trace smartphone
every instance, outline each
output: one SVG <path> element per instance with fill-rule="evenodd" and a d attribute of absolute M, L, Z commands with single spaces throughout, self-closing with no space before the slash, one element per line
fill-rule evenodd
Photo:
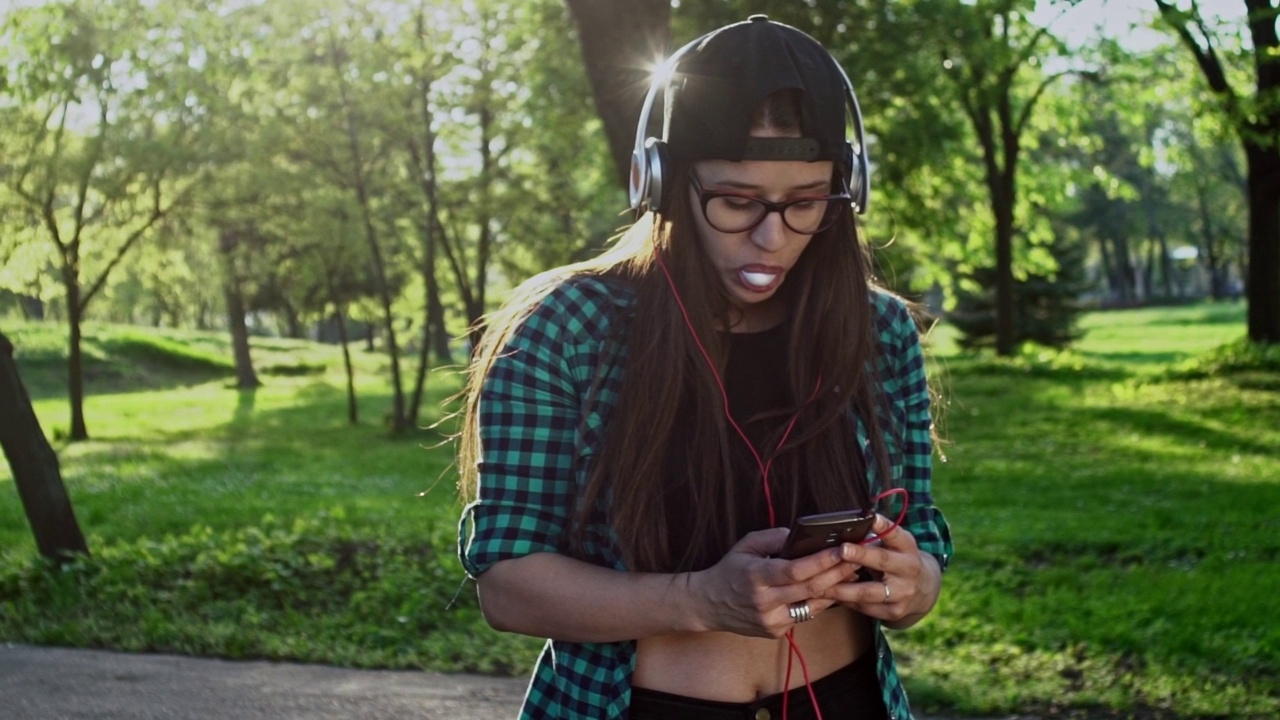
<path fill-rule="evenodd" d="M 778 557 L 785 559 L 794 559 L 806 556 L 828 547 L 833 547 L 842 543 L 859 543 L 867 536 L 875 520 L 875 513 L 858 510 L 853 510 L 802 516 L 796 519 Z"/>

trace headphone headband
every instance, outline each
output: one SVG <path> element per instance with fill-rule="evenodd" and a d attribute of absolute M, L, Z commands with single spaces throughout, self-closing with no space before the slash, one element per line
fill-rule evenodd
<path fill-rule="evenodd" d="M 744 26 L 750 27 L 762 21 L 764 25 L 787 29 L 794 34 L 808 39 L 820 49 L 818 43 L 794 28 L 769 22 L 766 17 L 757 15 L 746 22 L 728 26 L 699 37 L 678 49 L 656 71 L 644 100 L 637 125 L 629 178 L 629 206 L 638 214 L 646 209 L 661 213 L 666 206 L 665 196 L 669 191 L 666 175 L 670 172 L 668 141 L 669 126 L 665 122 L 661 138 L 650 136 L 648 131 L 654 106 L 660 92 L 673 103 L 677 101 L 668 91 L 687 55 L 724 30 Z M 845 139 L 842 143 L 840 165 L 857 214 L 866 213 L 870 186 L 868 158 L 860 106 L 852 85 L 845 71 L 830 53 L 823 48 L 821 54 L 838 74 L 844 97 Z M 763 159 L 747 138 L 742 159 Z M 791 151 L 766 153 L 769 159 L 791 159 Z M 854 132 L 854 142 L 849 141 L 847 131 L 851 119 Z M 797 142 L 806 140 L 798 137 Z"/>

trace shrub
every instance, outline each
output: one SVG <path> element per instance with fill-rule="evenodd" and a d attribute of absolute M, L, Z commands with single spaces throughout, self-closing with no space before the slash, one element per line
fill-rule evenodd
<path fill-rule="evenodd" d="M 0 636 L 40 644 L 84 646 L 240 658 L 334 662 L 357 667 L 427 668 L 446 671 L 513 672 L 528 669 L 537 642 L 489 631 L 454 553 L 453 529 L 430 529 L 421 541 L 410 542 L 354 536 L 329 514 L 285 523 L 267 516 L 260 526 L 218 533 L 199 525 L 183 535 L 104 545 L 60 569 L 41 559 L 9 557 L 0 561 Z"/>

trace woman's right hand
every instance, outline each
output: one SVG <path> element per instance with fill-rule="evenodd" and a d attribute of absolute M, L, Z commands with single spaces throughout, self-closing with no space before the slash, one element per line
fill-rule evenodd
<path fill-rule="evenodd" d="M 802 558 L 788 560 L 772 557 L 780 552 L 788 533 L 785 527 L 747 533 L 718 563 L 708 569 L 690 574 L 688 581 L 703 628 L 708 631 L 724 631 L 749 636 L 780 638 L 795 625 L 787 606 L 806 600 L 813 617 L 835 603 L 823 597 L 827 590 L 856 574 L 857 567 L 844 561 L 842 546 L 825 549 Z"/>

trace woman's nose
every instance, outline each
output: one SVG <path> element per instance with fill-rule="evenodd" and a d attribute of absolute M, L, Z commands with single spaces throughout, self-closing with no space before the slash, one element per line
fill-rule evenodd
<path fill-rule="evenodd" d="M 788 240 L 790 231 L 783 221 L 781 212 L 768 212 L 760 224 L 751 230 L 750 235 L 751 242 L 759 248 L 768 252 L 774 252 L 782 248 Z"/>

